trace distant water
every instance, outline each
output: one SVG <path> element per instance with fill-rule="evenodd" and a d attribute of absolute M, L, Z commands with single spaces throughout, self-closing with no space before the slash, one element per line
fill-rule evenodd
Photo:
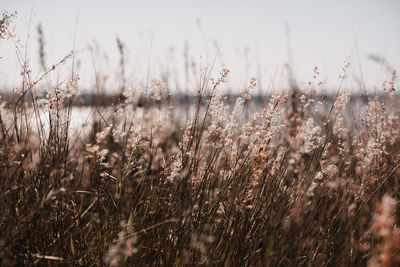
<path fill-rule="evenodd" d="M 70 124 L 70 128 L 71 132 L 84 133 L 91 129 L 91 127 L 96 120 L 101 121 L 103 116 L 106 120 L 109 124 L 109 118 L 115 117 L 113 107 L 111 106 L 105 107 L 83 106 L 74 106 L 72 109 Z M 174 107 L 169 109 L 166 105 L 162 104 L 159 106 L 153 106 L 151 108 L 159 111 L 160 116 L 164 115 L 169 111 L 178 123 L 180 122 L 180 126 L 184 128 L 185 122 L 192 119 L 196 110 L 196 104 L 187 102 L 183 104 L 181 103 L 176 104 Z M 367 109 L 368 105 L 365 99 L 352 97 L 343 114 L 348 124 L 347 126 L 352 127 L 354 119 L 358 119 L 361 118 Z M 246 107 L 246 109 L 241 121 L 242 123 L 256 112 L 261 113 L 263 108 L 267 107 L 268 103 L 266 101 L 262 104 L 257 101 L 251 101 Z M 128 118 L 140 121 L 143 117 L 144 107 L 126 107 L 132 109 L 128 116 L 134 116 L 134 118 Z M 42 111 L 40 114 L 40 118 L 45 130 L 48 131 L 50 124 L 49 112 Z M 327 114 L 332 104 L 331 98 L 328 98 L 323 105 L 319 107 L 318 114 Z M 31 117 L 30 123 L 34 131 L 37 131 L 37 127 L 36 120 L 33 113 L 28 111 Z M 12 111 L 2 114 L 3 118 L 9 123 L 12 123 Z M 232 101 L 227 103 L 232 109 L 234 102 Z M 393 104 L 398 102 L 399 97 L 395 97 Z M 150 110 L 146 109 L 145 116 Z M 388 110 L 397 107 L 388 107 Z M 66 123 L 61 120 L 61 124 Z M 317 119 L 314 123 L 318 123 Z M 122 116 L 127 115 L 122 113 Z"/>

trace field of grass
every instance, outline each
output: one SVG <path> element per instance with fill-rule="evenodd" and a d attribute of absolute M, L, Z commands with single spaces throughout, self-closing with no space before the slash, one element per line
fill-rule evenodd
<path fill-rule="evenodd" d="M 233 105 L 227 105 L 218 90 L 230 73 L 225 69 L 213 80 L 206 69 L 187 121 L 182 121 L 182 109 L 174 105 L 174 95 L 164 98 L 165 84 L 159 80 L 150 80 L 145 89 L 145 103 L 139 108 L 137 103 L 140 92 L 125 90 L 123 99 L 108 107 L 92 107 L 85 130 L 71 127 L 73 103 L 79 100 L 77 76 L 74 72 L 65 83 L 50 87 L 45 98 L 38 96 L 36 89 L 47 74 L 75 56 L 70 54 L 36 80 L 32 80 L 26 65 L 22 64 L 23 83 L 15 93 L 18 97 L 12 102 L 3 101 L 0 107 L 0 266 L 47 265 L 94 266 L 148 266 L 152 265 L 175 266 L 191 265 L 246 266 L 393 266 L 400 263 L 400 187 L 400 99 L 396 94 L 396 73 L 380 92 L 349 105 L 351 93 L 338 85 L 337 95 L 329 102 L 317 99 L 317 95 L 297 89 L 271 95 L 262 104 L 252 105 L 251 94 L 258 81 L 252 79 Z M 1 23 L 2 39 L 8 38 L 8 25 L 4 19 Z"/>

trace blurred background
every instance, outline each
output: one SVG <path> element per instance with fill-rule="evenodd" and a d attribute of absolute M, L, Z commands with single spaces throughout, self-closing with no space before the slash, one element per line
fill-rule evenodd
<path fill-rule="evenodd" d="M 39 77 L 43 71 L 42 65 L 49 68 L 72 50 L 77 51 L 75 66 L 80 76 L 80 90 L 89 92 L 94 91 L 100 80 L 106 93 L 119 92 L 122 80 L 125 86 L 139 87 L 148 78 L 158 78 L 167 82 L 169 90 L 174 93 L 194 93 L 203 71 L 213 68 L 215 77 L 223 67 L 231 70 L 224 90 L 235 93 L 248 86 L 250 77 L 258 77 L 258 93 L 266 93 L 287 88 L 289 68 L 299 88 L 307 88 L 310 81 L 319 81 L 318 91 L 336 92 L 340 82 L 339 76 L 346 61 L 351 62 L 345 86 L 355 92 L 366 90 L 372 92 L 380 87 L 383 81 L 390 79 L 393 71 L 400 68 L 400 15 L 400 1 L 393 0 L 379 1 L 366 0 L 336 1 L 262 1 L 258 0 L 240 1 L 213 0 L 193 1 L 174 0 L 164 1 L 117 1 L 88 0 L 84 1 L 20 0 L 1 0 L 0 12 L 18 12 L 15 21 L 16 35 L 15 40 L 26 46 L 33 77 Z M 4 92 L 21 83 L 21 78 L 13 41 L 0 40 L 0 87 Z M 54 82 L 63 81 L 71 68 L 71 62 L 67 62 L 59 71 L 52 73 L 48 79 Z M 40 58 L 40 38 L 44 54 L 42 64 Z"/>

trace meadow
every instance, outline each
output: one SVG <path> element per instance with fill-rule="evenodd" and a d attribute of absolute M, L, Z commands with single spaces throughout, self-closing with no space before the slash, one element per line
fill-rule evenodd
<path fill-rule="evenodd" d="M 396 72 L 373 94 L 355 97 L 348 88 L 341 88 L 349 65 L 345 65 L 335 93 L 329 102 L 310 90 L 294 87 L 268 96 L 255 105 L 252 99 L 258 81 L 254 77 L 230 105 L 219 90 L 229 76 L 229 69 L 222 69 L 217 77 L 212 77 L 210 68 L 204 70 L 188 116 L 182 116 L 184 109 L 178 105 L 174 95 L 166 95 L 167 84 L 159 79 L 149 79 L 142 89 L 127 88 L 109 107 L 92 106 L 84 120 L 85 127 L 71 126 L 74 122 L 73 111 L 79 99 L 78 74 L 72 71 L 65 82 L 51 84 L 44 95 L 37 93 L 46 76 L 60 66 L 74 61 L 75 53 L 71 53 L 47 69 L 38 79 L 32 79 L 27 61 L 20 62 L 22 82 L 11 101 L 1 100 L 0 112 L 0 266 L 40 265 L 105 266 L 179 266 L 190 265 L 245 266 L 393 266 L 400 263 L 400 189 L 400 102 Z M 13 39 L 9 25 L 12 18 L 6 14 L 0 22 L 1 42 Z"/>

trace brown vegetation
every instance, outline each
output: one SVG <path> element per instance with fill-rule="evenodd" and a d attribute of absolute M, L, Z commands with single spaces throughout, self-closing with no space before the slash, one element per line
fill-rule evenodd
<path fill-rule="evenodd" d="M 93 108 L 90 131 L 74 131 L 70 128 L 72 103 L 78 96 L 77 75 L 73 72 L 65 84 L 52 86 L 44 100 L 36 96 L 35 89 L 42 78 L 32 81 L 24 63 L 21 74 L 25 81 L 18 90 L 19 100 L 12 108 L 0 107 L 0 265 L 54 264 L 91 266 L 96 265 L 204 265 L 247 266 L 347 266 L 374 265 L 393 266 L 400 262 L 399 205 L 400 158 L 399 101 L 394 95 L 396 75 L 380 97 L 371 98 L 363 107 L 361 117 L 350 116 L 353 107 L 347 105 L 351 94 L 348 90 L 339 90 L 333 104 L 315 100 L 315 96 L 301 93 L 294 99 L 284 93 L 274 95 L 254 113 L 248 116 L 247 108 L 251 103 L 251 92 L 257 82 L 253 78 L 233 106 L 226 105 L 217 90 L 228 76 L 229 70 L 222 70 L 219 78 L 211 79 L 207 69 L 199 88 L 193 114 L 183 126 L 172 99 L 167 103 L 160 102 L 166 85 L 160 80 L 150 80 L 144 91 L 156 105 L 136 107 L 139 92 L 125 89 L 126 100 L 109 108 Z M 44 75 L 74 56 L 73 52 L 46 71 Z M 42 120 L 44 111 L 49 123 Z"/>

